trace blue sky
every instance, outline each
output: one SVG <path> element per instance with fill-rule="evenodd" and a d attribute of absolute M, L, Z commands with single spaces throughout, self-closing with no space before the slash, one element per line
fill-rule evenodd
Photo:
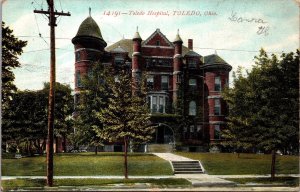
<path fill-rule="evenodd" d="M 91 14 L 100 27 L 104 39 L 109 45 L 123 38 L 132 38 L 138 25 L 141 37 L 146 40 L 158 27 L 171 42 L 175 37 L 178 29 L 185 45 L 187 46 L 187 39 L 191 38 L 194 42 L 194 50 L 203 56 L 216 53 L 233 66 L 233 71 L 240 65 L 249 70 L 254 63 L 253 58 L 262 46 L 268 52 L 277 53 L 295 51 L 299 46 L 299 7 L 295 0 L 216 0 L 137 0 L 55 0 L 55 8 L 59 11 L 70 12 L 72 17 L 59 17 L 57 21 L 56 34 L 56 50 L 57 82 L 70 84 L 74 88 L 74 49 L 71 40 L 76 34 L 80 24 L 89 14 L 89 6 L 92 10 Z M 23 40 L 27 40 L 28 44 L 19 60 L 23 64 L 21 68 L 14 70 L 16 77 L 15 83 L 19 89 L 41 89 L 44 82 L 49 81 L 50 44 L 48 20 L 44 15 L 32 13 L 35 8 L 47 10 L 46 0 L 2 0 L 2 20 L 14 30 L 14 34 Z M 159 16 L 147 15 L 148 11 L 160 12 L 159 11 L 167 12 L 169 16 Z M 103 15 L 109 11 L 117 13 L 128 13 L 117 15 Z M 194 12 L 201 15 L 184 15 L 187 11 Z M 129 15 L 133 12 L 145 13 L 143 15 Z M 40 33 L 43 38 L 39 37 Z"/>

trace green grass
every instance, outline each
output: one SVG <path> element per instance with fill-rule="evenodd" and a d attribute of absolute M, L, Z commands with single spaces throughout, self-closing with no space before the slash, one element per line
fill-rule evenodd
<path fill-rule="evenodd" d="M 177 152 L 176 154 L 184 156 L 193 159 L 200 160 L 208 174 L 223 175 L 253 174 L 270 174 L 271 159 L 271 155 L 257 154 L 240 154 L 239 158 L 237 154 L 227 153 L 197 153 Z M 277 156 L 277 164 L 276 168 L 277 170 L 277 174 L 299 174 L 299 156 Z"/>
<path fill-rule="evenodd" d="M 54 175 L 60 176 L 95 175 L 124 175 L 123 153 L 98 153 L 98 155 L 94 155 L 93 153 L 79 153 L 77 154 L 56 154 L 54 158 Z M 151 154 L 132 153 L 134 154 L 129 154 L 128 161 L 128 165 L 129 175 L 172 175 L 173 173 L 169 163 Z M 19 159 L 2 159 L 2 175 L 7 176 L 43 176 L 46 172 L 46 156 L 38 156 L 36 157 L 27 157 Z"/>
<path fill-rule="evenodd" d="M 248 184 L 252 183 L 259 184 L 269 184 L 278 185 L 295 186 L 299 186 L 299 178 L 293 177 L 276 177 L 275 180 L 271 180 L 270 178 L 231 178 L 225 179 L 241 184 Z"/>
<path fill-rule="evenodd" d="M 63 186 L 101 186 L 103 187 L 108 186 L 106 187 L 112 186 L 116 184 L 122 184 L 126 186 L 134 185 L 135 183 L 144 184 L 149 184 L 148 187 L 166 187 L 170 186 L 174 187 L 179 186 L 190 186 L 191 184 L 190 182 L 184 179 L 175 179 L 168 178 L 164 179 L 126 179 L 128 180 L 122 179 L 55 179 L 54 182 L 54 187 Z M 3 180 L 2 183 L 4 190 L 16 190 L 20 188 L 36 187 L 43 188 L 46 184 L 46 180 L 42 179 L 17 179 L 15 180 Z"/>

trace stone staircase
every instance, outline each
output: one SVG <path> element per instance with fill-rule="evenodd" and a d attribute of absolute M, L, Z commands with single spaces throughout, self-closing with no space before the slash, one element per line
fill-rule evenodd
<path fill-rule="evenodd" d="M 171 161 L 171 164 L 173 168 L 174 172 L 174 174 L 195 174 L 204 173 L 204 169 L 199 161 Z"/>

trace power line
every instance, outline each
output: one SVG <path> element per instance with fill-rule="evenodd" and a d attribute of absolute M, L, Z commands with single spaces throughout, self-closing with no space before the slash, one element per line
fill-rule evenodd
<path fill-rule="evenodd" d="M 45 43 L 49 46 L 49 45 L 43 37 L 42 37 L 39 27 L 36 16 L 36 14 L 34 14 L 36 23 L 38 30 L 40 39 L 41 37 Z"/>
<path fill-rule="evenodd" d="M 23 37 L 34 38 L 40 38 L 40 36 L 34 36 L 30 35 L 32 36 L 28 35 L 20 35 L 15 37 L 21 37 L 25 38 Z M 62 37 L 58 37 L 55 39 L 60 39 L 71 40 L 71 38 Z M 49 37 L 42 37 L 45 38 L 51 38 Z"/>

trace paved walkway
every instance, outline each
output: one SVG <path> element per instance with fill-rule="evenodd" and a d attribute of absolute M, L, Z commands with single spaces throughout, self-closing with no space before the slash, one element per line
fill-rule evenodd
<path fill-rule="evenodd" d="M 155 155 L 165 160 L 170 161 L 195 161 L 195 160 L 181 156 L 170 153 L 152 153 Z"/>

